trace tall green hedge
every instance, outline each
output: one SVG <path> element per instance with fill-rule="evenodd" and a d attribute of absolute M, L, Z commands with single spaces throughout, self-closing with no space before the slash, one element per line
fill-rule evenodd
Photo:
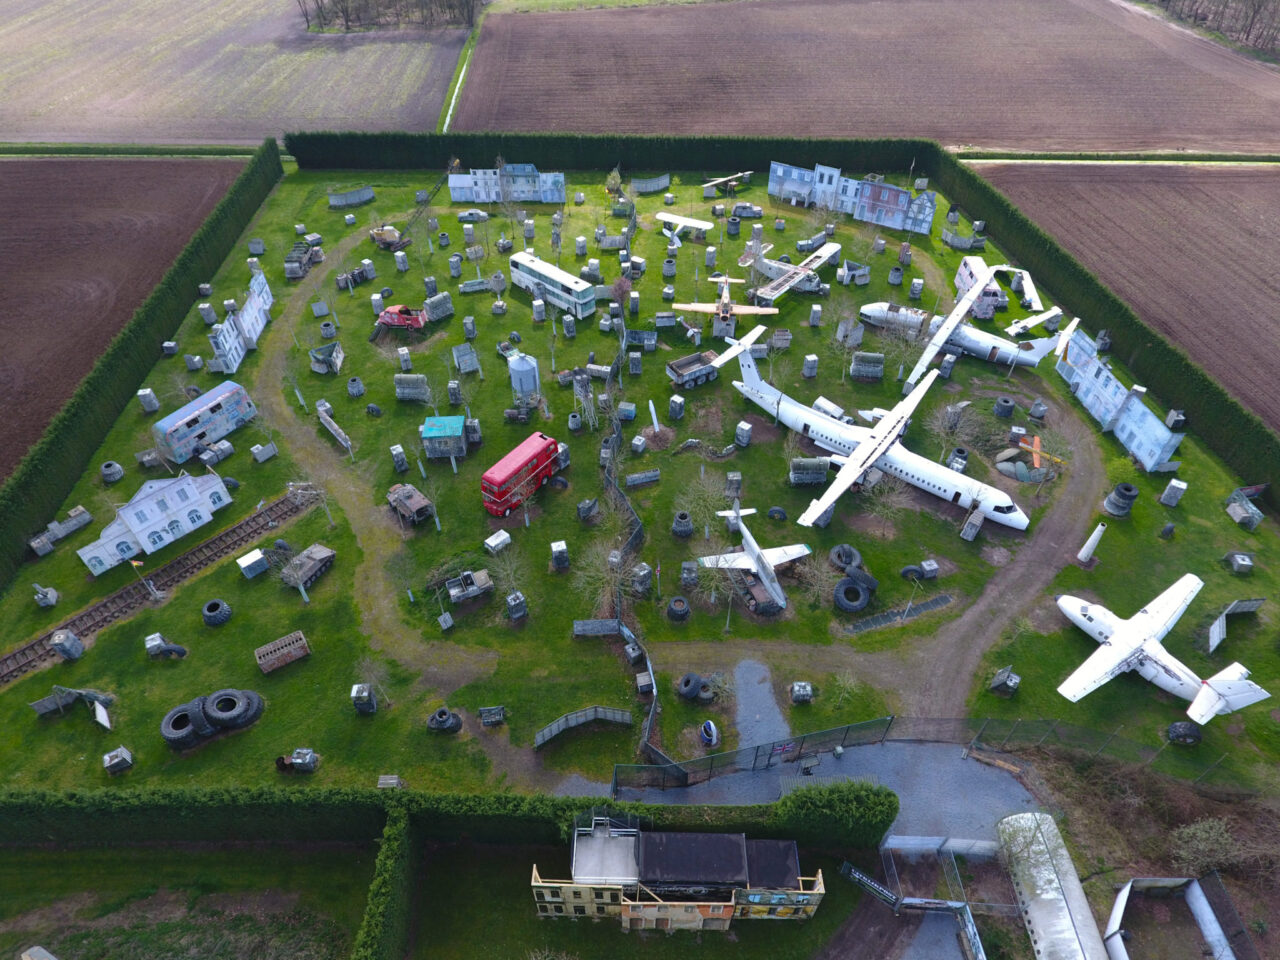
<path fill-rule="evenodd" d="M 973 217 L 987 220 L 987 232 L 998 238 L 1002 248 L 1035 276 L 1037 285 L 1052 291 L 1055 298 L 1093 330 L 1108 329 L 1112 342 L 1112 353 L 1163 403 L 1186 412 L 1198 437 L 1246 483 L 1280 480 L 1280 438 L 1177 347 L 1144 323 L 1137 314 L 984 178 L 937 146 L 927 164 L 935 185 Z M 1280 486 L 1271 487 L 1266 498 L 1273 507 L 1280 507 Z"/>
<path fill-rule="evenodd" d="M 158 788 L 141 791 L 0 791 L 0 844 L 131 844 L 155 842 L 282 841 L 324 840 L 371 841 L 381 832 L 386 795 L 374 789 L 285 790 L 262 787 L 229 789 Z"/>
<path fill-rule="evenodd" d="M 770 160 L 782 158 L 797 164 L 824 162 L 839 156 L 848 167 L 873 170 L 907 170 L 920 150 L 933 146 L 927 141 L 892 139 L 801 139 L 760 137 L 666 136 L 496 133 L 448 133 L 444 134 L 307 132 L 286 134 L 285 147 L 303 169 L 414 169 L 443 170 L 451 158 L 458 158 L 464 167 L 490 167 L 498 155 L 512 161 L 532 161 L 545 168 L 577 170 L 621 168 L 632 171 L 699 170 L 751 170 L 766 178 Z"/>
<path fill-rule="evenodd" d="M 394 802 L 394 797 L 388 805 L 387 816 L 368 896 L 365 913 L 355 940 L 351 960 L 398 960 L 405 956 L 409 942 L 414 884 L 414 859 L 421 855 L 421 846 L 404 804 Z"/>
<path fill-rule="evenodd" d="M 233 249 L 238 238 L 283 173 L 277 142 L 269 138 L 258 148 L 242 172 L 138 310 L 107 347 L 102 356 L 0 490 L 0 587 L 12 581 L 27 552 L 26 540 L 50 520 L 88 466 L 93 455 L 160 355 L 160 343 L 171 338 L 197 297 L 197 285 L 210 279 Z"/>

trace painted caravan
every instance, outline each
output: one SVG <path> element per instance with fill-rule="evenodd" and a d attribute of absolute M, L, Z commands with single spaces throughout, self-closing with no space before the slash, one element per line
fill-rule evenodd
<path fill-rule="evenodd" d="M 521 251 L 510 256 L 511 282 L 517 287 L 530 293 L 533 298 L 543 300 L 580 319 L 591 315 L 596 309 L 594 284 L 573 275 L 527 252 Z"/>
<path fill-rule="evenodd" d="M 184 463 L 204 448 L 227 436 L 256 416 L 256 407 L 243 387 L 231 381 L 226 381 L 155 423 L 151 428 L 157 451 L 161 456 L 174 463 Z"/>

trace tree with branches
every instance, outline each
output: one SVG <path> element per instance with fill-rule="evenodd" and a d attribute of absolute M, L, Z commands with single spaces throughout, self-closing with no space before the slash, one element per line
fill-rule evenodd
<path fill-rule="evenodd" d="M 972 404 L 966 401 L 955 404 L 945 405 L 935 408 L 928 418 L 928 428 L 937 438 L 942 445 L 938 461 L 942 463 L 950 447 L 971 447 L 985 425 Z"/>
<path fill-rule="evenodd" d="M 864 491 L 863 497 L 866 511 L 881 522 L 881 535 L 887 537 L 890 525 L 899 514 L 911 504 L 911 494 L 908 485 L 898 477 L 885 473 L 875 485 Z"/>

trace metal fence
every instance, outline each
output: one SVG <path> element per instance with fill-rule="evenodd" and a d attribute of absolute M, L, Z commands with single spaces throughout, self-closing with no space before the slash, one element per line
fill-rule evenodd
<path fill-rule="evenodd" d="M 972 747 L 1009 751 L 1040 747 L 1143 765 L 1162 773 L 1199 782 L 1219 768 L 1226 755 L 1213 757 L 1167 749 L 1169 742 L 1143 743 L 1120 736 L 1120 729 L 1107 733 L 1058 721 L 997 718 L 930 718 L 890 716 L 675 763 L 615 765 L 613 781 L 614 797 L 619 788 L 670 788 L 701 783 L 720 775 L 750 771 L 762 771 L 836 749 L 889 741 L 957 743 Z"/>
<path fill-rule="evenodd" d="M 670 186 L 672 176 L 668 173 L 656 177 L 644 179 L 631 179 L 628 191 L 635 194 L 641 194 L 652 193 L 665 190 Z"/>
<path fill-rule="evenodd" d="M 563 715 L 535 733 L 533 748 L 537 749 L 564 731 L 583 724 L 599 720 L 630 726 L 634 721 L 630 710 L 607 707 L 596 705 Z"/>
<path fill-rule="evenodd" d="M 1215 870 L 1199 878 L 1200 887 L 1220 925 L 1237 960 L 1260 960 L 1260 954 L 1238 913 L 1231 897 L 1223 885 L 1219 873 Z"/>

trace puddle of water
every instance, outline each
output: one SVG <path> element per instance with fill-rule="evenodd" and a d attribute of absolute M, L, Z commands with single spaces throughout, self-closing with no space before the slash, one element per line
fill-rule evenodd
<path fill-rule="evenodd" d="M 748 659 L 737 662 L 734 671 L 734 692 L 736 699 L 736 711 L 735 724 L 737 729 L 739 746 L 749 746 L 788 738 L 790 734 L 789 726 L 775 698 L 769 669 L 761 663 Z"/>

